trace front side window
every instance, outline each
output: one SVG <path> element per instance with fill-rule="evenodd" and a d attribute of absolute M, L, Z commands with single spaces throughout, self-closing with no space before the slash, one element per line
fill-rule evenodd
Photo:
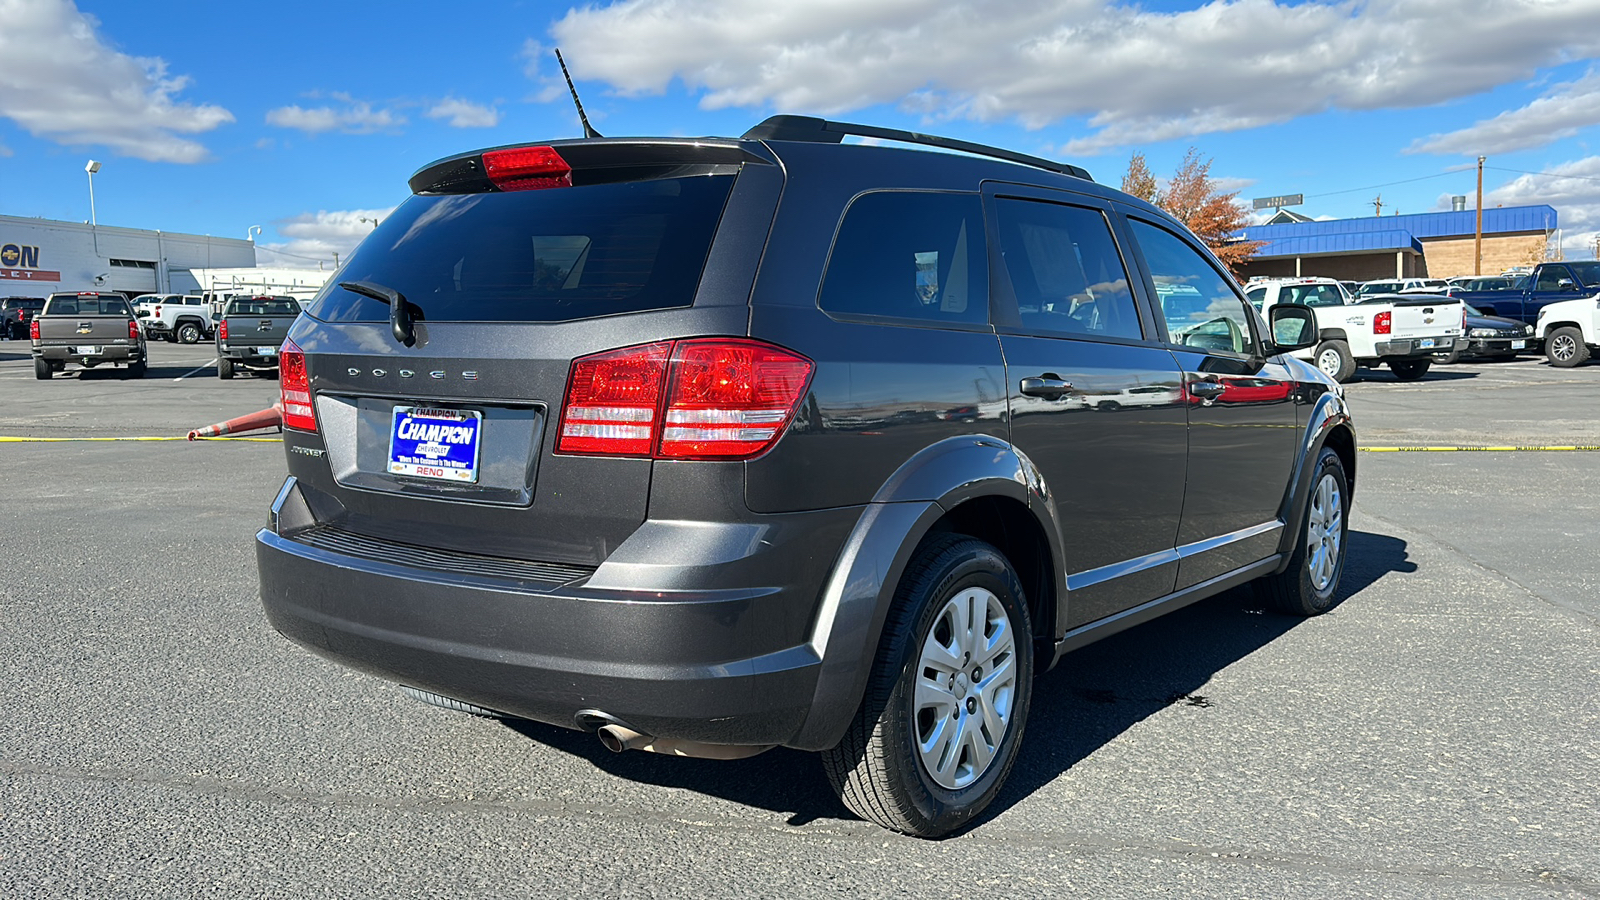
<path fill-rule="evenodd" d="M 818 301 L 820 308 L 831 313 L 911 320 L 948 325 L 982 325 L 988 321 L 987 276 L 982 208 L 979 196 L 970 194 L 894 191 L 870 193 L 857 198 L 848 208 L 835 240 Z"/>
<path fill-rule="evenodd" d="M 1003 197 L 996 202 L 1003 258 L 1017 301 L 1021 325 L 1028 331 L 1139 339 L 1141 330 L 1126 271 L 1104 214 L 1094 209 Z"/>
<path fill-rule="evenodd" d="M 1129 219 L 1132 231 L 1142 250 L 1153 280 L 1157 299 L 1172 342 L 1210 352 L 1251 353 L 1253 345 L 1246 306 L 1222 275 L 1197 251 L 1171 232 L 1140 220 Z"/>
<path fill-rule="evenodd" d="M 1535 290 L 1551 291 L 1564 289 L 1561 282 L 1565 281 L 1570 283 L 1566 287 L 1571 287 L 1572 276 L 1565 267 L 1547 267 L 1542 269 L 1536 283 Z"/>

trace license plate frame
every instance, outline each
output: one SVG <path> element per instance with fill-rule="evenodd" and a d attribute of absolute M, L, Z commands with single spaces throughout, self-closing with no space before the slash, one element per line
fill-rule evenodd
<path fill-rule="evenodd" d="M 1527 342 L 1524 338 L 1510 341 L 1510 348 L 1514 350 L 1522 350 L 1527 348 Z"/>
<path fill-rule="evenodd" d="M 1435 347 L 1436 343 L 1435 339 L 1418 339 L 1418 345 L 1419 349 L 1431 349 Z"/>
<path fill-rule="evenodd" d="M 387 469 L 391 475 L 460 484 L 477 484 L 479 477 L 482 437 L 483 414 L 480 410 L 454 409 L 416 405 L 396 405 L 392 411 Z"/>
<path fill-rule="evenodd" d="M 101 347 L 97 345 L 76 345 L 72 348 L 74 355 L 85 356 L 95 356 L 101 354 Z"/>
<path fill-rule="evenodd" d="M 254 348 L 256 355 L 260 356 L 273 357 L 277 356 L 279 347 L 275 346 L 259 346 Z"/>

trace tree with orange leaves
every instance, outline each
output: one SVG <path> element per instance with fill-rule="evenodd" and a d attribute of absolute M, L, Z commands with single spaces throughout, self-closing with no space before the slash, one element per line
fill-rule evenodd
<path fill-rule="evenodd" d="M 1134 152 L 1122 182 L 1122 191 L 1146 200 L 1163 209 L 1180 221 L 1197 237 L 1234 273 L 1262 247 L 1265 242 L 1239 240 L 1234 237 L 1248 224 L 1246 213 L 1234 202 L 1239 192 L 1220 192 L 1208 175 L 1213 160 L 1200 158 L 1198 149 L 1190 146 L 1177 171 L 1164 188 L 1159 187 L 1142 153 Z"/>

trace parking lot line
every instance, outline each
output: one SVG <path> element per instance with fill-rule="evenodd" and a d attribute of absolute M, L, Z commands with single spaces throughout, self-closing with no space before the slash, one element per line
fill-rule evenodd
<path fill-rule="evenodd" d="M 214 357 L 208 362 L 183 375 L 173 379 L 173 381 L 180 381 L 200 372 L 217 364 L 218 359 Z"/>
<path fill-rule="evenodd" d="M 1600 451 L 1600 445 L 1552 445 L 1550 446 L 1434 446 L 1366 447 L 1358 448 L 1363 452 L 1548 452 L 1571 451 Z"/>

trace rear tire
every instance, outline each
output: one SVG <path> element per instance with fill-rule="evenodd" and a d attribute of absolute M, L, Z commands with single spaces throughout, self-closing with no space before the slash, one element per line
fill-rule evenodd
<path fill-rule="evenodd" d="M 827 777 L 846 806 L 861 817 L 895 831 L 926 838 L 945 836 L 981 813 L 997 795 L 1018 754 L 1031 695 L 1034 663 L 1031 624 L 1020 581 L 1006 558 L 990 544 L 962 535 L 944 535 L 928 541 L 913 557 L 899 583 L 860 708 L 839 745 L 821 754 Z"/>
<path fill-rule="evenodd" d="M 127 377 L 135 379 L 141 379 L 146 375 L 148 364 L 146 360 L 142 359 L 127 366 Z"/>
<path fill-rule="evenodd" d="M 218 377 L 224 380 L 228 380 L 233 378 L 235 373 L 234 363 L 232 359 L 227 357 L 219 357 L 217 365 Z"/>
<path fill-rule="evenodd" d="M 1348 483 L 1342 460 L 1332 449 L 1324 447 L 1319 453 L 1301 525 L 1301 531 L 1287 568 L 1281 573 L 1257 579 L 1253 584 L 1258 597 L 1285 614 L 1304 616 L 1320 615 L 1333 607 L 1345 559 L 1348 527 Z"/>
<path fill-rule="evenodd" d="M 202 336 L 202 327 L 192 322 L 182 322 L 176 328 L 176 340 L 183 344 L 197 344 Z"/>
<path fill-rule="evenodd" d="M 1315 364 L 1319 369 L 1339 383 L 1346 383 L 1354 374 L 1356 366 L 1347 341 L 1333 339 L 1325 341 L 1318 346 L 1314 356 Z"/>
<path fill-rule="evenodd" d="M 1552 366 L 1564 368 L 1576 367 L 1588 360 L 1590 354 L 1580 329 L 1569 326 L 1553 329 L 1547 336 L 1545 343 L 1545 355 Z"/>
<path fill-rule="evenodd" d="M 1399 381 L 1415 381 L 1423 378 L 1431 366 L 1432 360 L 1428 358 L 1392 359 L 1388 365 Z"/>
<path fill-rule="evenodd" d="M 34 364 L 36 379 L 43 380 L 49 380 L 52 376 L 54 370 L 47 360 L 41 357 L 34 357 Z"/>

